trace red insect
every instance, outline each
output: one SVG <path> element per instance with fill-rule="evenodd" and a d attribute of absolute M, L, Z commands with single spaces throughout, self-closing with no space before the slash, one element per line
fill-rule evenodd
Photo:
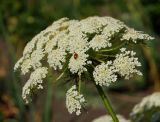
<path fill-rule="evenodd" d="M 74 53 L 74 59 L 77 59 L 78 58 L 78 54 L 76 53 Z"/>

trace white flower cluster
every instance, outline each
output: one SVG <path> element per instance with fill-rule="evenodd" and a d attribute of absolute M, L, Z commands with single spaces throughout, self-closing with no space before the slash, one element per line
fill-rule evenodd
<path fill-rule="evenodd" d="M 117 79 L 117 77 L 116 73 L 117 73 L 122 76 L 126 79 L 128 79 L 134 75 L 132 74 L 142 75 L 142 73 L 136 68 L 142 65 L 141 64 L 135 56 L 136 53 L 133 51 L 127 51 L 126 48 L 121 48 L 120 50 L 120 54 L 117 54 L 115 59 L 112 63 L 112 61 L 108 61 L 105 63 L 101 63 L 101 64 L 96 66 L 93 73 L 94 80 L 97 82 L 95 83 L 101 86 L 109 86 L 113 81 L 114 83 Z"/>
<path fill-rule="evenodd" d="M 63 18 L 55 22 L 50 26 L 35 36 L 26 46 L 23 53 L 23 57 L 19 60 L 15 66 L 15 70 L 19 68 L 21 69 L 23 75 L 24 74 L 25 74 L 31 70 L 32 69 L 36 70 L 35 69 L 42 66 L 42 59 L 44 59 L 47 55 L 47 63 L 48 61 L 50 67 L 52 67 L 56 70 L 58 69 L 62 69 L 63 65 L 66 61 L 66 57 L 68 53 L 72 55 L 70 59 L 70 61 L 69 68 L 72 73 L 81 73 L 86 70 L 85 65 L 87 65 L 87 62 L 88 54 L 85 53 L 91 48 L 96 51 L 97 51 L 103 48 L 111 47 L 112 45 L 111 40 L 114 35 L 119 32 L 123 29 L 127 28 L 128 29 L 125 24 L 120 21 L 110 17 L 98 17 L 94 16 L 96 17 L 91 17 L 84 19 L 80 21 L 76 20 L 70 20 L 67 18 Z M 137 38 L 143 39 L 142 38 L 144 34 L 139 33 Z M 73 59 L 75 53 L 78 54 L 77 59 Z M 146 39 L 153 39 L 148 36 L 147 37 L 149 38 L 143 38 Z M 129 38 L 126 33 L 124 36 Z M 89 37 L 89 35 L 91 36 L 93 37 Z M 84 56 L 81 55 L 86 55 Z"/>
<path fill-rule="evenodd" d="M 101 64 L 95 67 L 95 69 L 93 73 L 94 79 L 96 82 L 96 84 L 99 84 L 101 86 L 108 86 L 112 83 L 110 82 L 115 82 L 117 79 L 117 75 L 115 75 L 115 73 L 116 71 L 114 66 L 112 66 L 112 62 L 110 61 L 109 60 L 106 64 L 104 63 Z"/>
<path fill-rule="evenodd" d="M 114 19 L 110 17 L 103 17 L 105 18 L 101 19 L 101 21 L 103 24 L 103 29 L 99 31 L 101 32 L 101 33 L 94 36 L 93 39 L 89 42 L 89 46 L 95 50 L 95 51 L 99 51 L 97 50 L 104 48 L 113 46 L 111 45 L 113 44 L 109 41 L 111 41 L 111 37 L 113 36 L 125 27 L 124 23 L 121 22 L 121 21 Z"/>
<path fill-rule="evenodd" d="M 69 112 L 69 113 L 73 114 L 71 113 L 76 112 L 76 115 L 80 115 L 81 114 L 81 110 L 82 106 L 81 106 L 85 101 L 85 100 L 82 94 L 79 94 L 79 91 L 78 93 L 77 89 L 75 85 L 73 86 L 67 91 L 66 96 L 66 106 Z"/>
<path fill-rule="evenodd" d="M 119 40 L 129 40 L 130 38 L 134 41 L 138 39 L 145 40 L 153 39 L 152 38 L 141 33 L 137 32 L 138 34 L 133 33 L 133 35 L 129 32 L 129 28 L 122 22 L 118 20 L 111 17 L 99 17 L 95 16 L 91 17 L 81 20 L 70 20 L 67 18 L 63 18 L 55 22 L 44 30 L 38 34 L 28 43 L 24 49 L 22 58 L 15 64 L 14 70 L 20 69 L 21 73 L 24 75 L 29 72 L 31 72 L 30 78 L 25 85 L 23 89 L 23 93 L 22 95 L 26 102 L 30 95 L 32 89 L 38 89 L 43 88 L 41 84 L 43 79 L 47 74 L 47 69 L 44 67 L 50 67 L 56 70 L 61 70 L 66 66 L 69 71 L 73 74 L 78 74 L 79 76 L 84 72 L 88 71 L 87 67 L 92 65 L 94 56 L 92 56 L 92 52 L 97 53 L 97 52 L 107 48 L 112 48 L 114 42 L 112 39 L 118 34 L 122 34 L 122 36 L 118 36 Z M 136 69 L 140 64 L 137 58 L 134 57 L 134 52 L 122 49 L 120 54 L 116 55 L 116 59 L 113 61 L 109 61 L 96 66 L 93 76 L 95 78 L 96 84 L 108 86 L 111 82 L 115 82 L 117 79 L 116 73 L 118 73 L 126 78 L 126 79 L 132 76 L 132 74 L 136 74 L 141 75 L 141 73 Z M 74 95 L 69 92 L 67 94 L 67 99 L 70 99 L 74 101 L 67 101 L 67 105 L 69 109 L 70 113 L 76 111 L 78 115 L 80 112 L 80 104 L 78 107 L 78 100 L 82 99 L 81 102 L 83 102 L 83 96 L 78 94 L 73 87 Z M 72 106 L 73 102 L 76 102 L 75 108 L 74 110 Z M 77 99 L 72 99 L 72 97 L 75 98 Z"/>
<path fill-rule="evenodd" d="M 144 32 L 134 30 L 133 28 L 129 28 L 127 27 L 126 33 L 122 36 L 121 40 L 131 40 L 135 43 L 137 43 L 138 40 L 152 40 L 155 39 L 147 34 L 142 33 Z"/>
<path fill-rule="evenodd" d="M 135 106 L 133 109 L 131 114 L 137 114 L 143 112 L 144 110 L 148 110 L 152 108 L 153 107 L 160 107 L 160 92 L 156 92 L 152 94 L 143 98 L 141 102 L 136 105 Z"/>
<path fill-rule="evenodd" d="M 57 21 L 34 37 L 26 46 L 23 53 L 23 58 L 19 61 L 17 63 L 15 67 L 15 71 L 19 67 L 24 75 L 25 74 L 31 69 L 36 69 L 36 68 L 41 66 L 42 65 L 41 61 L 45 55 L 48 55 L 48 61 L 49 65 L 55 69 L 59 68 L 61 69 L 65 60 L 65 56 L 66 56 L 65 52 L 68 52 L 74 55 L 74 53 L 84 53 L 91 48 L 92 48 L 97 51 L 102 48 L 110 47 L 113 45 L 110 41 L 111 37 L 125 27 L 125 25 L 121 22 L 120 21 L 110 17 L 90 17 L 88 18 L 80 21 L 76 20 L 70 20 L 66 18 L 63 18 Z M 79 66 L 80 69 L 76 71 L 71 69 L 72 74 L 73 73 L 77 73 L 78 71 L 82 72 L 82 69 L 86 70 L 83 68 L 86 63 L 82 63 L 81 67 L 80 68 L 78 62 L 77 69 Z M 88 34 L 95 34 L 95 35 L 92 40 L 88 40 Z"/>
<path fill-rule="evenodd" d="M 20 68 L 23 75 L 27 73 L 32 69 L 36 70 L 35 69 L 42 66 L 42 58 L 43 60 L 46 54 L 50 55 L 48 57 L 49 62 L 51 62 L 51 66 L 55 68 L 53 65 L 52 61 L 50 61 L 50 57 L 55 54 L 50 54 L 52 50 L 56 45 L 55 42 L 56 42 L 53 38 L 55 35 L 59 33 L 61 28 L 65 28 L 67 26 L 64 23 L 68 20 L 67 18 L 63 18 L 58 21 L 54 23 L 43 31 L 42 31 L 33 38 L 26 46 L 23 53 L 23 57 L 17 62 L 14 69 L 16 70 L 16 69 Z M 57 52 L 60 53 L 59 56 L 63 52 L 61 51 Z M 60 67 L 58 62 L 57 68 L 58 67 Z M 51 45 L 49 46 L 47 48 L 47 45 Z M 51 42 L 50 40 L 52 40 L 52 44 Z M 56 59 L 59 60 L 59 58 Z M 48 42 L 49 44 L 46 43 Z"/>
<path fill-rule="evenodd" d="M 87 59 L 88 55 L 82 52 L 77 52 L 79 53 L 74 53 L 71 58 L 69 62 L 68 68 L 69 68 L 72 73 L 77 73 L 78 72 L 79 76 L 83 71 L 87 71 L 87 70 L 84 66 L 87 64 L 91 64 L 91 61 L 87 61 Z"/>
<path fill-rule="evenodd" d="M 34 88 L 39 89 L 43 89 L 42 82 L 43 84 L 43 80 L 46 76 L 48 72 L 46 67 L 39 67 L 41 68 L 37 68 L 31 75 L 29 79 L 25 85 L 24 86 L 22 92 L 22 98 L 26 101 L 24 102 L 28 103 L 30 99 L 30 95 L 32 91 L 30 91 L 36 89 Z"/>
<path fill-rule="evenodd" d="M 128 78 L 132 77 L 133 74 L 142 75 L 142 73 L 138 70 L 136 68 L 141 66 L 141 63 L 139 62 L 137 57 L 135 57 L 136 53 L 133 51 L 127 51 L 126 48 L 122 48 L 120 49 L 121 53 L 116 55 L 116 59 L 113 62 L 113 64 L 116 69 L 121 76 L 125 77 L 125 79 L 130 79 Z"/>
<path fill-rule="evenodd" d="M 92 122 L 113 122 L 113 120 L 111 116 L 107 115 L 102 115 L 104 116 L 101 116 L 93 120 Z M 117 116 L 119 120 L 119 122 L 131 122 L 131 121 L 126 119 L 121 115 L 117 115 Z"/>
<path fill-rule="evenodd" d="M 112 45 L 112 43 L 110 43 L 108 37 L 107 37 L 104 35 L 96 35 L 89 43 L 91 48 L 92 48 L 97 51 L 102 48 L 111 47 Z"/>
<path fill-rule="evenodd" d="M 55 69 L 56 70 L 58 69 L 56 68 L 62 69 L 62 63 L 63 63 L 67 60 L 65 58 L 66 52 L 64 50 L 60 49 L 55 49 L 57 50 L 52 50 L 48 55 L 48 61 L 49 65 Z"/>

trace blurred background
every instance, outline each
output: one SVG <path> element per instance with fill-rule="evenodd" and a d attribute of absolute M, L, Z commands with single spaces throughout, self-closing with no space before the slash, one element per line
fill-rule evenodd
<path fill-rule="evenodd" d="M 23 49 L 27 42 L 31 40 L 33 36 L 48 26 L 54 21 L 63 17 L 67 17 L 71 19 L 82 19 L 89 16 L 110 16 L 123 21 L 128 25 L 138 30 L 143 31 L 155 37 L 155 41 L 149 42 L 147 47 L 138 49 L 138 54 L 143 65 L 142 70 L 144 77 L 135 77 L 129 81 L 119 81 L 116 85 L 112 86 L 108 89 L 105 89 L 108 93 L 116 112 L 125 116 L 125 117 L 129 117 L 129 113 L 135 104 L 141 101 L 142 97 L 156 91 L 160 91 L 160 19 L 160 0 L 0 0 L 0 122 L 91 122 L 94 118 L 107 113 L 94 87 L 89 84 L 85 87 L 84 92 L 88 102 L 81 116 L 69 115 L 65 107 L 65 94 L 66 90 L 65 85 L 61 84 L 56 85 L 52 84 L 36 94 L 33 99 L 33 102 L 28 105 L 25 105 L 21 97 L 21 91 L 23 85 L 27 79 L 13 72 L 13 67 L 15 63 L 22 55 Z"/>

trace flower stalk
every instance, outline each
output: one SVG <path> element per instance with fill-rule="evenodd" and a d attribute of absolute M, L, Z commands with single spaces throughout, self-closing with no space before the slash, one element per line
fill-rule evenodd
<path fill-rule="evenodd" d="M 47 82 L 48 80 L 47 84 L 48 88 L 47 86 L 47 92 L 45 100 L 46 98 L 45 102 L 44 107 L 43 119 L 43 122 L 47 122 L 51 121 L 52 109 L 51 110 L 52 103 L 53 91 L 52 93 L 53 84 L 52 83 L 53 79 L 51 71 L 51 69 L 49 69 L 49 74 L 47 78 Z"/>
<path fill-rule="evenodd" d="M 119 122 L 118 118 L 117 117 L 115 112 L 114 111 L 108 98 L 105 94 L 101 86 L 95 84 L 95 85 L 100 96 L 107 111 L 108 111 L 112 118 L 114 122 Z"/>
<path fill-rule="evenodd" d="M 81 84 L 82 80 L 81 82 L 81 76 L 79 76 L 78 87 L 78 91 L 80 94 L 81 90 Z"/>
<path fill-rule="evenodd" d="M 122 43 L 115 47 L 108 49 L 101 50 L 98 52 L 107 52 L 114 51 L 121 48 L 122 47 L 127 43 L 125 42 Z"/>

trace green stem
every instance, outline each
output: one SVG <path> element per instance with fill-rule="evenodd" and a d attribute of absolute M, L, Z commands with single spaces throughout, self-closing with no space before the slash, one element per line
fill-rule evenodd
<path fill-rule="evenodd" d="M 110 55 L 102 54 L 97 54 L 97 56 L 108 57 L 116 57 L 114 55 Z"/>
<path fill-rule="evenodd" d="M 102 63 L 106 62 L 102 60 L 97 58 L 94 58 L 95 60 L 101 63 Z"/>
<path fill-rule="evenodd" d="M 108 111 L 112 118 L 114 122 L 119 122 L 119 121 L 113 109 L 109 100 L 105 94 L 102 88 L 101 87 L 101 86 L 95 84 L 98 92 L 102 100 L 105 107 Z"/>
<path fill-rule="evenodd" d="M 62 77 L 67 69 L 67 66 L 62 73 L 56 78 L 56 82 L 57 81 L 62 78 Z"/>
<path fill-rule="evenodd" d="M 81 76 L 79 76 L 78 89 L 79 94 L 81 91 Z"/>
<path fill-rule="evenodd" d="M 126 41 L 122 43 L 116 47 L 108 49 L 101 50 L 98 52 L 107 52 L 116 50 L 120 48 L 126 44 Z"/>
<path fill-rule="evenodd" d="M 51 121 L 52 113 L 51 107 L 52 103 L 52 98 L 53 94 L 52 89 L 52 78 L 50 77 L 48 77 L 48 85 L 46 97 L 45 99 L 46 99 L 44 108 L 43 121 L 43 122 L 47 122 Z"/>

